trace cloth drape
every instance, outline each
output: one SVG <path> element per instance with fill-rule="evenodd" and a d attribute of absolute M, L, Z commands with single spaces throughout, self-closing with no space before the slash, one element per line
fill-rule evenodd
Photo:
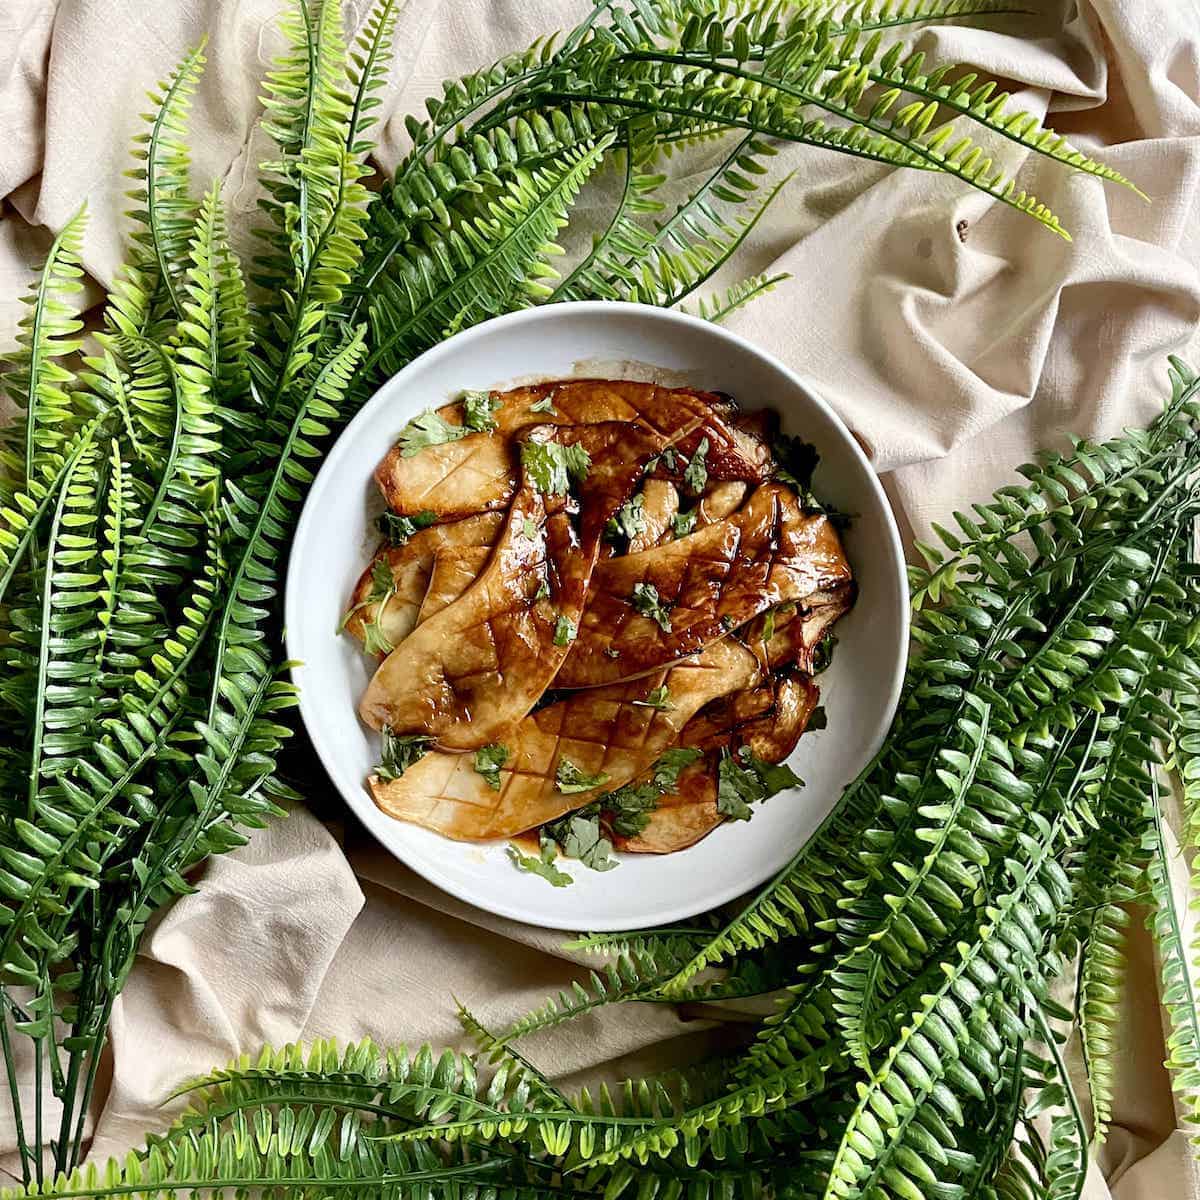
<path fill-rule="evenodd" d="M 1068 243 L 950 178 L 898 171 L 807 148 L 783 148 L 777 163 L 794 177 L 744 248 L 738 272 L 789 272 L 791 278 L 730 323 L 810 379 L 865 443 L 909 537 L 987 494 L 1040 446 L 1061 445 L 1064 431 L 1099 437 L 1151 418 L 1165 389 L 1167 353 L 1200 354 L 1200 8 L 1195 0 L 1058 0 L 1039 13 L 927 28 L 915 40 L 930 58 L 983 63 L 1029 108 L 1138 183 L 1151 199 L 1065 171 L 997 138 L 995 149 L 1060 215 L 1075 239 Z M 454 998 L 498 1028 L 583 974 L 561 935 L 489 916 L 440 893 L 375 846 L 314 774 L 310 802 L 201 871 L 197 891 L 160 914 L 116 1009 L 91 1123 L 93 1156 L 122 1152 L 170 1117 L 163 1100 L 181 1080 L 267 1042 L 368 1036 L 380 1043 L 463 1044 Z M 271 151 L 256 123 L 260 77 L 280 47 L 276 0 L 0 0 L 0 354 L 13 345 L 23 290 L 53 235 L 86 200 L 91 215 L 83 257 L 95 301 L 120 262 L 129 146 L 150 89 L 206 33 L 208 66 L 190 118 L 195 180 L 221 179 L 236 239 L 245 239 L 256 198 L 256 167 Z M 1112 1130 L 1088 1178 L 1088 1200 L 1200 1200 L 1200 1176 L 1190 1163 L 1166 1076 L 1157 974 L 1151 942 L 1137 913 L 1131 925 Z M 389 170 L 407 147 L 403 118 L 451 77 L 577 21 L 586 0 L 409 0 L 400 17 L 375 156 Z M 643 1073 L 708 1054 L 741 1015 L 737 1007 L 631 1005 L 590 1014 L 575 1031 L 530 1043 L 528 1054 L 556 1078 Z M 368 0 L 344 4 L 349 31 L 366 20 Z M 581 205 L 582 224 L 603 219 L 602 193 Z M 12 1150 L 12 1126 L 0 1117 L 0 1151 Z M 1187 866 L 1177 856 L 1171 874 L 1183 896 Z"/>

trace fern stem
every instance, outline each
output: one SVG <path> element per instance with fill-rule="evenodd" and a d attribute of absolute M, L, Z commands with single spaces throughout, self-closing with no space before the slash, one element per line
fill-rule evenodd
<path fill-rule="evenodd" d="M 23 1182 L 28 1185 L 31 1180 L 30 1164 L 35 1157 L 27 1141 L 23 1111 L 18 1083 L 18 1077 L 9 1028 L 9 1016 L 6 1010 L 0 1013 L 0 1046 L 3 1050 L 10 1100 L 14 1122 L 17 1145 L 21 1165 Z M 9 1003 L 6 988 L 3 993 L 7 1008 Z"/>
<path fill-rule="evenodd" d="M 0 574 L 0 602 L 2 602 L 9 586 L 24 556 L 34 544 L 42 518 L 58 500 L 66 481 L 80 458 L 107 427 L 107 417 L 98 417 L 83 427 L 76 438 L 76 443 L 51 481 L 45 485 L 45 492 L 28 518 L 28 524 L 18 539 L 16 547 L 6 553 L 6 566 Z"/>
<path fill-rule="evenodd" d="M 347 125 L 347 132 L 344 144 L 349 155 L 354 153 L 364 113 L 363 105 L 370 95 L 370 84 L 374 81 L 376 67 L 390 33 L 390 28 L 398 13 L 397 0 L 378 0 L 378 4 L 371 10 L 369 17 L 379 21 L 364 60 L 358 85 L 355 89 Z"/>
<path fill-rule="evenodd" d="M 203 51 L 207 41 L 206 36 L 184 58 L 167 88 L 153 123 L 147 146 L 146 171 L 147 193 L 147 213 L 153 248 L 162 284 L 168 296 L 172 309 L 181 316 L 183 312 L 172 274 L 172 266 L 166 255 L 166 239 L 161 228 L 157 200 L 158 151 L 167 121 L 173 118 L 176 97 L 191 84 L 193 73 L 204 61 Z"/>
<path fill-rule="evenodd" d="M 45 715 L 45 702 L 51 642 L 51 616 L 53 611 L 54 583 L 61 525 L 72 481 L 83 460 L 82 454 L 72 460 L 58 493 L 48 536 L 42 582 L 40 632 L 27 795 L 27 815 L 32 821 L 36 816 L 34 805 L 40 786 Z"/>
<path fill-rule="evenodd" d="M 116 997 L 115 992 L 110 991 L 105 1000 L 90 1047 L 87 1052 L 88 1069 L 82 1094 L 78 1103 L 70 1156 L 67 1166 L 71 1167 L 79 1162 L 85 1126 L 101 1062 L 103 1046 L 107 1038 L 113 1005 Z"/>
<path fill-rule="evenodd" d="M 1089 1163 L 1089 1141 L 1086 1125 L 1068 1069 L 1053 1031 L 1050 1026 L 1042 1004 L 1037 1004 L 1034 1009 L 1034 1021 L 1043 1044 L 1047 1047 L 1055 1067 L 1064 1096 L 1066 1108 L 1076 1131 L 1076 1138 L 1078 1145 L 1078 1161 L 1076 1167 L 1078 1183 L 1072 1196 L 1068 1197 L 1055 1193 L 1062 1200 L 1078 1200 L 1084 1185 Z"/>
<path fill-rule="evenodd" d="M 246 1189 L 258 1193 L 277 1188 L 286 1183 L 295 1186 L 308 1185 L 322 1190 L 367 1192 L 370 1188 L 378 1188 L 382 1194 L 388 1189 L 418 1184 L 484 1176 L 497 1172 L 503 1161 L 485 1160 L 480 1162 L 401 1172 L 383 1171 L 373 1176 L 365 1170 L 344 1178 L 283 1179 L 271 1173 L 232 1176 L 218 1180 L 215 1186 L 221 1189 Z M 183 1192 L 198 1194 L 215 1187 L 212 1179 L 199 1175 L 193 1178 L 156 1180 L 151 1186 L 144 1181 L 118 1184 L 102 1184 L 97 1187 L 68 1187 L 54 1189 L 55 1200 L 101 1200 L 105 1197 L 122 1196 L 144 1196 L 150 1191 L 160 1196 Z"/>
<path fill-rule="evenodd" d="M 25 416 L 25 460 L 24 473 L 27 483 L 35 478 L 36 439 L 38 406 L 37 397 L 44 360 L 42 352 L 46 339 L 43 328 L 53 288 L 57 263 L 69 240 L 75 236 L 77 223 L 87 209 L 85 203 L 57 234 L 49 250 L 39 278 L 32 302 L 32 320 L 29 332 L 30 363 L 28 368 L 29 379 L 24 400 Z"/>

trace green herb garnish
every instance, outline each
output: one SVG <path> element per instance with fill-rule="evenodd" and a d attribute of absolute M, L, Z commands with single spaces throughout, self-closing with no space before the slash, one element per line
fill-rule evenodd
<path fill-rule="evenodd" d="M 599 814 L 582 815 L 573 813 L 567 820 L 562 840 L 558 843 L 567 856 L 578 860 L 587 868 L 601 872 L 610 870 L 620 865 L 612 856 L 612 843 L 601 831 Z"/>
<path fill-rule="evenodd" d="M 542 399 L 531 404 L 529 411 L 536 413 L 545 413 L 557 416 L 559 415 L 553 406 L 552 399 L 552 395 L 548 395 Z"/>
<path fill-rule="evenodd" d="M 644 496 L 639 492 L 623 505 L 611 519 L 606 523 L 605 534 L 611 541 L 622 537 L 632 539 L 647 529 L 647 522 L 644 510 Z"/>
<path fill-rule="evenodd" d="M 831 665 L 833 654 L 838 641 L 832 631 L 827 631 L 814 650 L 812 672 L 814 676 L 821 674 Z"/>
<path fill-rule="evenodd" d="M 522 532 L 526 538 L 532 540 L 536 538 L 537 534 L 537 524 L 532 518 L 527 517 L 523 519 L 522 528 Z"/>
<path fill-rule="evenodd" d="M 723 754 L 718 767 L 717 809 L 722 815 L 737 820 L 749 820 L 752 814 L 751 805 L 764 800 L 786 788 L 802 785 L 802 780 L 785 764 L 770 764 L 759 758 L 746 746 L 737 755 Z"/>
<path fill-rule="evenodd" d="M 375 776 L 384 781 L 392 781 L 402 776 L 407 769 L 426 754 L 433 741 L 432 737 L 425 735 L 395 735 L 389 726 L 384 726 L 381 735 L 382 743 L 380 764 L 375 768 Z"/>
<path fill-rule="evenodd" d="M 638 583 L 633 588 L 629 602 L 637 612 L 656 621 L 664 633 L 671 633 L 672 629 L 669 605 L 663 603 L 654 584 Z"/>
<path fill-rule="evenodd" d="M 529 441 L 522 443 L 521 452 L 522 464 L 531 481 L 538 490 L 547 495 L 565 495 L 572 482 L 580 482 L 587 476 L 591 460 L 585 448 L 579 445 L 566 445 L 552 441 Z"/>
<path fill-rule="evenodd" d="M 676 513 L 672 520 L 674 537 L 677 539 L 688 535 L 693 531 L 697 517 L 697 509 Z"/>
<path fill-rule="evenodd" d="M 376 519 L 376 526 L 392 548 L 396 548 L 404 544 L 413 534 L 434 524 L 437 519 L 437 514 L 429 510 L 425 510 L 411 517 L 399 515 L 389 511 L 383 513 Z"/>
<path fill-rule="evenodd" d="M 764 617 L 761 638 L 761 642 L 765 647 L 772 639 L 775 632 L 775 614 L 774 610 L 768 610 Z"/>
<path fill-rule="evenodd" d="M 556 854 L 556 847 L 554 841 L 543 838 L 540 843 L 540 852 L 538 856 L 525 855 L 515 846 L 509 844 L 508 851 L 509 857 L 519 870 L 539 876 L 557 888 L 569 886 L 575 881 L 571 876 L 554 865 Z"/>
<path fill-rule="evenodd" d="M 489 391 L 466 391 L 462 397 L 464 412 L 464 424 L 470 431 L 485 432 L 495 429 L 497 425 L 493 415 L 502 405 L 502 401 L 493 398 Z"/>
<path fill-rule="evenodd" d="M 634 706 L 647 707 L 663 711 L 673 708 L 669 700 L 669 690 L 665 684 L 649 691 L 644 699 L 632 701 Z"/>
<path fill-rule="evenodd" d="M 534 598 L 537 601 L 549 598 L 550 593 L 550 589 L 548 584 L 544 579 L 539 586 Z"/>
<path fill-rule="evenodd" d="M 362 617 L 363 642 L 365 651 L 372 654 L 390 654 L 395 647 L 383 632 L 380 622 L 388 600 L 395 594 L 396 583 L 387 559 L 381 555 L 372 562 L 369 588 L 366 597 L 347 612 L 340 627 L 344 629 L 352 618 L 366 608 L 374 607 L 374 613 Z"/>
<path fill-rule="evenodd" d="M 479 749 L 475 753 L 473 763 L 475 771 L 481 775 L 493 790 L 499 791 L 501 786 L 500 769 L 508 759 L 510 753 L 508 747 L 502 744 L 490 744 Z"/>
<path fill-rule="evenodd" d="M 701 751 L 694 748 L 681 747 L 667 751 L 656 760 L 648 779 L 639 784 L 628 784 L 604 796 L 593 804 L 597 810 L 606 812 L 614 833 L 631 838 L 645 829 L 662 796 L 673 790 L 677 786 L 679 775 L 685 767 L 701 758 Z"/>
<path fill-rule="evenodd" d="M 399 435 L 398 443 L 403 458 L 413 457 L 425 448 L 460 440 L 472 431 L 465 425 L 452 425 L 433 410 L 427 410 L 408 422 Z"/>
<path fill-rule="evenodd" d="M 702 438 L 686 469 L 683 474 L 682 481 L 685 487 L 697 495 L 703 492 L 708 480 L 706 460 L 710 445 L 708 438 Z"/>
<path fill-rule="evenodd" d="M 559 615 L 556 620 L 553 637 L 553 644 L 560 647 L 565 646 L 574 641 L 577 635 L 577 629 L 575 623 L 564 615 Z"/>
<path fill-rule="evenodd" d="M 589 776 L 567 758 L 561 758 L 556 773 L 556 787 L 559 792 L 565 794 L 579 793 L 591 790 L 608 782 L 609 776 L 602 771 Z"/>

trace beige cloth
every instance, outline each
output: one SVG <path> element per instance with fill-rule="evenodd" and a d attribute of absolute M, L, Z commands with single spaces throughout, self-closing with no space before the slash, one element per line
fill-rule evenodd
<path fill-rule="evenodd" d="M 996 20 L 994 33 L 972 24 L 924 31 L 920 44 L 934 55 L 984 62 L 1013 82 L 1021 100 L 1139 182 L 1154 202 L 1036 161 L 1021 178 L 1056 208 L 1076 237 L 1070 245 L 956 182 L 792 147 L 784 155 L 798 175 L 749 245 L 742 270 L 789 270 L 793 280 L 737 317 L 734 326 L 808 376 L 864 439 L 911 531 L 983 496 L 1038 446 L 1058 443 L 1064 429 L 1100 435 L 1151 416 L 1164 387 L 1166 353 L 1185 351 L 1200 316 L 1200 9 L 1194 0 L 1064 0 L 1061 13 Z M 97 1096 L 94 1153 L 120 1152 L 166 1117 L 157 1105 L 180 1079 L 261 1044 L 325 1036 L 461 1044 L 453 995 L 498 1027 L 578 975 L 558 936 L 478 913 L 427 886 L 352 827 L 342 837 L 337 799 L 313 795 L 330 825 L 301 810 L 254 837 L 247 850 L 209 863 L 197 894 L 176 904 L 154 924 L 112 1022 L 111 1064 Z M 197 181 L 222 176 L 234 223 L 242 228 L 254 202 L 254 167 L 266 150 L 253 126 L 259 77 L 279 43 L 272 0 L 0 0 L 0 350 L 11 342 L 25 280 L 48 240 L 86 197 L 92 214 L 84 258 L 95 281 L 109 282 L 119 258 L 126 152 L 148 89 L 207 31 L 209 64 L 191 123 Z M 1086 1194 L 1093 1200 L 1197 1200 L 1200 1182 L 1186 1155 L 1166 1077 L 1152 948 L 1139 927 L 1133 931 L 1115 1119 Z M 447 76 L 489 61 L 579 17 L 585 0 L 408 0 L 397 35 L 380 162 L 391 167 L 405 146 L 402 118 Z M 557 1076 L 597 1066 L 622 1074 L 698 1057 L 720 1034 L 713 1015 L 645 1005 L 604 1011 L 529 1052 Z M 367 0 L 352 0 L 346 20 L 361 23 Z M 1000 151 L 1016 166 L 1022 153 L 1005 142 Z"/>

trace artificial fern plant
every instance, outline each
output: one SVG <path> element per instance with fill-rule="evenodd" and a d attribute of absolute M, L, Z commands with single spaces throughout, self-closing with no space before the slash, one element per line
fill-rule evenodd
<path fill-rule="evenodd" d="M 23 413 L 4 433 L 0 487 L 0 936 L 2 1045 L 25 1182 L 34 1193 L 85 1196 L 234 1191 L 247 1194 L 897 1197 L 1072 1196 L 1082 1184 L 1089 1108 L 1100 1137 L 1110 1109 L 1112 1033 L 1126 899 L 1152 897 L 1174 1034 L 1170 1053 L 1194 1115 L 1200 1034 L 1181 922 L 1165 879 L 1159 759 L 1179 765 L 1190 812 L 1197 792 L 1196 585 L 1188 531 L 1195 512 L 1197 381 L 1178 363 L 1165 415 L 1151 429 L 1022 468 L 1026 481 L 956 519 L 913 576 L 916 652 L 899 718 L 886 746 L 788 868 L 726 925 L 585 941 L 616 956 L 607 971 L 508 1030 L 488 1031 L 465 1012 L 479 1057 L 329 1048 L 267 1052 L 197 1085 L 195 1109 L 124 1164 L 74 1175 L 110 1016 L 149 916 L 191 886 L 186 873 L 208 855 L 235 848 L 294 796 L 278 770 L 293 693 L 280 676 L 278 580 L 297 510 L 330 438 L 379 381 L 450 332 L 516 306 L 589 297 L 680 304 L 732 258 L 785 181 L 771 180 L 770 158 L 781 139 L 960 178 L 1066 237 L 1060 221 L 957 127 L 963 123 L 1120 186 L 1128 182 L 1069 146 L 972 74 L 926 64 L 900 40 L 920 20 L 969 20 L 1010 11 L 996 0 L 765 1 L 611 0 L 570 33 L 448 84 L 407 127 L 412 147 L 390 180 L 371 191 L 366 160 L 399 0 L 380 0 L 349 49 L 334 0 L 306 0 L 284 18 L 289 48 L 265 80 L 264 123 L 279 152 L 265 168 L 259 253 L 246 265 L 230 250 L 219 189 L 189 179 L 185 117 L 205 60 L 198 48 L 161 87 L 132 172 L 135 231 L 99 326 L 86 340 L 70 299 L 79 290 L 82 213 L 58 235 L 35 288 L 6 386 Z M 566 1097 L 532 1068 L 516 1043 L 605 1003 L 746 997 L 784 990 L 743 1055 L 676 1078 L 633 1081 L 617 1095 Z M 567 272 L 550 267 L 579 191 L 606 169 L 621 183 L 608 223 Z M 682 202 L 665 203 L 674 152 L 720 138 L 726 154 Z M 1091 1096 L 1075 1097 L 1060 1045 L 1072 1025 L 1084 1038 Z M 698 305 L 718 319 L 779 282 L 755 277 Z M 1050 979 L 1078 962 L 1075 1009 L 1048 1000 Z M 33 1080 L 18 1077 L 18 1040 L 32 1047 Z"/>

